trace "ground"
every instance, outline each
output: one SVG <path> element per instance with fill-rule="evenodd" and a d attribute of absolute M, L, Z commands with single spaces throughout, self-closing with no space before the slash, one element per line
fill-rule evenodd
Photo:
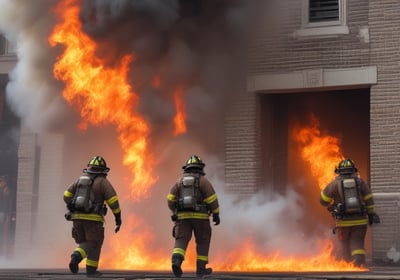
<path fill-rule="evenodd" d="M 235 280 L 242 280 L 246 279 L 255 280 L 271 280 L 275 279 L 288 280 L 343 280 L 360 279 L 364 280 L 383 279 L 400 280 L 400 264 L 370 267 L 369 271 L 361 272 L 284 272 L 249 273 L 245 272 L 241 273 L 235 272 L 216 272 L 206 278 L 208 279 Z M 63 270 L 41 269 L 0 269 L 0 280 L 42 280 L 65 279 L 77 280 L 84 279 L 88 279 L 84 273 L 84 271 L 75 275 L 70 273 L 67 269 Z M 141 279 L 145 280 L 160 279 L 176 279 L 171 272 L 133 271 L 109 270 L 103 270 L 103 275 L 100 279 L 125 280 Z M 191 273 L 183 274 L 182 280 L 195 278 L 195 274 Z"/>

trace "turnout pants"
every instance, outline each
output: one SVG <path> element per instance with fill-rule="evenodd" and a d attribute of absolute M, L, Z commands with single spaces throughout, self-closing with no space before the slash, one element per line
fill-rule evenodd
<path fill-rule="evenodd" d="M 176 222 L 173 232 L 175 239 L 175 243 L 173 251 L 173 256 L 179 256 L 184 259 L 186 251 L 188 244 L 192 237 L 192 232 L 194 233 L 196 245 L 197 260 L 201 260 L 208 264 L 208 257 L 210 245 L 211 235 L 211 228 L 210 224 L 209 219 L 183 219 Z"/>
<path fill-rule="evenodd" d="M 86 265 L 90 267 L 97 268 L 100 256 L 102 246 L 104 239 L 104 230 L 103 223 L 98 221 L 78 220 L 73 220 L 72 236 L 78 245 L 74 252 L 78 252 L 82 257 L 82 259 L 87 258 Z"/>
<path fill-rule="evenodd" d="M 360 226 L 338 227 L 336 231 L 339 242 L 338 257 L 347 261 L 353 261 L 356 265 L 360 266 L 365 264 L 366 252 L 364 248 L 364 243 L 367 229 L 367 225 L 362 225 Z"/>

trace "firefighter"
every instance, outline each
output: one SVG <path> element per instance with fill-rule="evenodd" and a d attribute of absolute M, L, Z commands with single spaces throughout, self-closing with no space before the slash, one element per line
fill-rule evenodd
<path fill-rule="evenodd" d="M 104 159 L 100 156 L 95 156 L 89 162 L 83 172 L 82 176 L 68 187 L 64 194 L 63 198 L 69 211 L 66 214 L 66 219 L 73 221 L 72 236 L 77 245 L 71 256 L 69 267 L 72 273 L 78 273 L 79 267 L 79 263 L 86 258 L 86 277 L 99 277 L 103 274 L 97 270 L 102 246 L 104 239 L 104 217 L 107 211 L 107 204 L 114 216 L 116 225 L 115 234 L 119 231 L 121 224 L 121 211 L 117 194 L 111 183 L 106 177 L 110 169 L 107 165 Z"/>
<path fill-rule="evenodd" d="M 357 266 L 365 266 L 366 252 L 364 247 L 364 243 L 367 230 L 367 224 L 379 223 L 379 217 L 374 211 L 374 204 L 373 195 L 369 187 L 365 181 L 360 178 L 358 171 L 354 163 L 349 157 L 340 161 L 337 167 L 335 168 L 336 178 L 332 181 L 321 191 L 320 200 L 321 205 L 327 207 L 336 221 L 336 226 L 332 232 L 337 235 L 339 243 L 339 258 L 352 262 Z"/>
<path fill-rule="evenodd" d="M 211 215 L 215 226 L 220 224 L 219 205 L 217 195 L 212 185 L 205 176 L 204 169 L 205 165 L 199 156 L 193 155 L 188 159 L 183 167 L 183 174 L 173 186 L 167 197 L 168 206 L 172 213 L 171 219 L 175 224 L 173 230 L 173 236 L 175 240 L 174 248 L 172 254 L 172 271 L 176 277 L 181 277 L 182 273 L 181 265 L 185 257 L 186 250 L 193 233 L 195 237 L 197 258 L 196 259 L 196 274 L 199 278 L 212 273 L 212 269 L 207 267 L 209 250 L 211 238 L 211 228 L 209 218 Z"/>

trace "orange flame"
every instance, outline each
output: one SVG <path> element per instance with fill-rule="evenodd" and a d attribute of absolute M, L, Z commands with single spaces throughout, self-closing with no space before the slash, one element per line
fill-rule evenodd
<path fill-rule="evenodd" d="M 51 45 L 62 44 L 65 48 L 64 52 L 57 62 L 54 67 L 54 74 L 57 79 L 64 81 L 66 85 L 63 94 L 64 98 L 78 109 L 83 120 L 80 125 L 80 129 L 85 129 L 89 123 L 96 125 L 114 124 L 116 128 L 121 146 L 124 153 L 123 162 L 134 175 L 131 186 L 133 198 L 147 196 L 149 187 L 157 180 L 151 176 L 153 158 L 147 152 L 149 128 L 145 120 L 139 115 L 133 112 L 138 102 L 138 97 L 132 90 L 127 80 L 129 65 L 133 58 L 129 55 L 124 56 L 114 68 L 106 68 L 101 60 L 95 55 L 96 45 L 90 38 L 81 31 L 82 27 L 79 18 L 79 0 L 67 0 L 60 3 L 55 12 L 62 20 L 60 24 L 56 25 L 49 40 Z"/>
<path fill-rule="evenodd" d="M 329 135 L 323 135 L 319 128 L 320 124 L 318 119 L 312 115 L 311 118 L 311 123 L 308 127 L 296 128 L 294 130 L 293 137 L 301 147 L 301 156 L 303 160 L 310 164 L 311 171 L 313 176 L 318 179 L 318 184 L 321 190 L 332 180 L 333 172 L 337 164 L 343 157 L 340 146 L 340 139 Z"/>
<path fill-rule="evenodd" d="M 183 93 L 183 89 L 182 87 L 178 87 L 174 93 L 174 98 L 176 110 L 176 114 L 174 118 L 175 129 L 174 132 L 174 136 L 185 133 L 186 131 L 186 125 L 185 121 L 186 117 L 185 105 L 182 99 Z"/>
<path fill-rule="evenodd" d="M 252 239 L 248 237 L 243 243 L 241 247 L 225 255 L 222 262 L 216 267 L 219 271 L 239 271 L 268 272 L 319 271 L 362 271 L 367 269 L 354 266 L 354 264 L 336 260 L 332 255 L 333 245 L 331 241 L 324 242 L 321 246 L 321 254 L 312 257 L 298 256 L 285 256 L 278 252 L 274 252 L 266 256 L 261 252 L 258 251 Z"/>

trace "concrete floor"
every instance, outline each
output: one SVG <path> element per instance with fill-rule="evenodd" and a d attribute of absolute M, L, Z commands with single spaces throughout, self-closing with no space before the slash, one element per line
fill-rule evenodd
<path fill-rule="evenodd" d="M 246 279 L 259 280 L 270 280 L 274 279 L 293 280 L 321 280 L 326 279 L 335 280 L 333 279 L 342 280 L 361 279 L 365 280 L 380 279 L 385 279 L 400 280 L 400 265 L 391 265 L 371 267 L 369 271 L 361 272 L 298 272 L 275 272 L 257 273 L 245 272 L 241 273 L 235 272 L 216 272 L 205 278 L 210 279 L 223 279 L 242 280 Z M 77 280 L 82 279 L 91 279 L 86 277 L 84 270 L 77 274 L 71 274 L 69 270 L 35 269 L 0 269 L 0 279 L 15 280 L 40 280 L 67 279 Z M 103 274 L 102 279 L 124 280 L 137 279 L 149 280 L 154 279 L 174 279 L 172 272 L 132 271 L 110 270 L 102 270 Z M 181 279 L 191 279 L 196 278 L 194 273 L 186 273 Z"/>

